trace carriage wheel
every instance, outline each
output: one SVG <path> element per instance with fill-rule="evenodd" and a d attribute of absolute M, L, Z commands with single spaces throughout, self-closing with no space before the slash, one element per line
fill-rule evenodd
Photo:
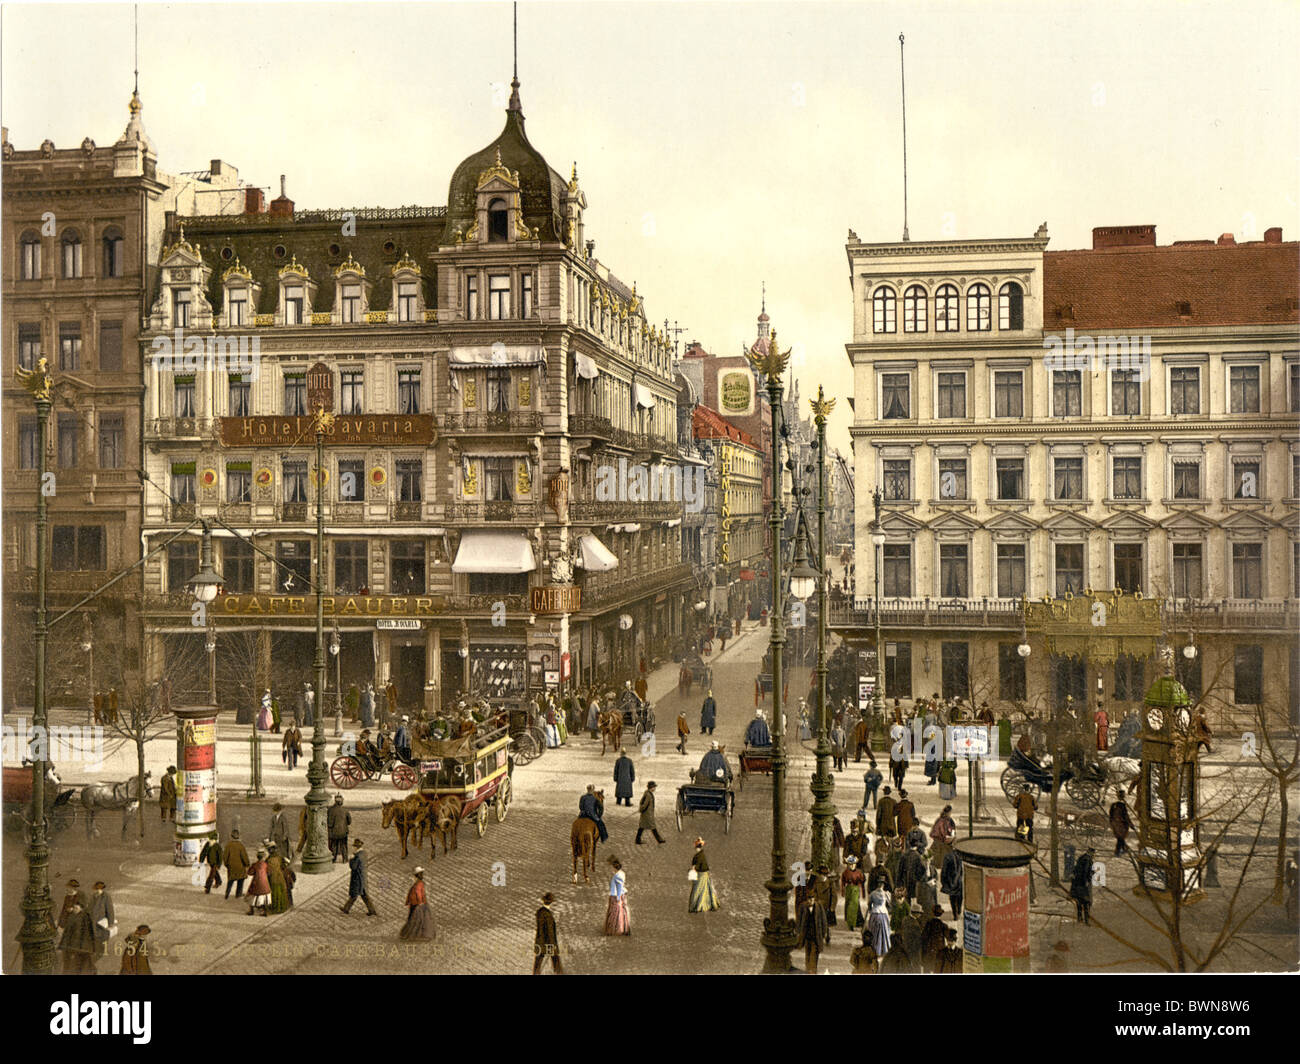
<path fill-rule="evenodd" d="M 510 781 L 508 776 L 501 781 L 494 805 L 495 818 L 499 824 L 506 819 L 511 793 Z"/>
<path fill-rule="evenodd" d="M 528 731 L 533 740 L 536 750 L 536 757 L 542 756 L 547 749 L 547 737 L 544 729 L 537 727 L 533 727 Z"/>
<path fill-rule="evenodd" d="M 341 789 L 348 790 L 355 788 L 358 783 L 366 779 L 366 774 L 360 764 L 354 758 L 345 755 L 336 759 L 331 765 L 330 774 L 332 782 Z"/>
<path fill-rule="evenodd" d="M 1009 767 L 1001 773 L 1000 781 L 1001 787 L 1008 801 L 1013 802 L 1021 791 L 1021 787 L 1025 780 L 1025 776 L 1018 770 Z"/>
<path fill-rule="evenodd" d="M 644 726 L 642 722 L 638 721 L 635 725 L 634 730 L 634 736 L 635 742 L 639 745 L 642 739 L 644 731 Z"/>
<path fill-rule="evenodd" d="M 675 815 L 677 831 L 681 832 L 683 825 L 683 815 L 685 811 L 685 802 L 683 796 L 679 793 L 676 804 Z"/>
<path fill-rule="evenodd" d="M 515 757 L 517 764 L 526 765 L 536 758 L 537 754 L 536 744 L 529 732 L 522 732 L 514 738 L 515 748 Z"/>
<path fill-rule="evenodd" d="M 483 803 L 478 807 L 475 824 L 477 835 L 480 839 L 485 835 L 488 823 L 488 815 L 487 804 Z"/>
<path fill-rule="evenodd" d="M 729 834 L 733 812 L 731 805 L 727 804 L 724 798 L 724 806 L 723 810 L 724 822 L 724 834 Z"/>
<path fill-rule="evenodd" d="M 399 764 L 392 769 L 392 782 L 395 788 L 402 790 L 409 790 L 415 787 L 418 780 L 417 772 L 411 765 Z"/>
<path fill-rule="evenodd" d="M 1102 785 L 1098 781 L 1079 778 L 1072 778 L 1066 782 L 1065 789 L 1070 798 L 1078 805 L 1086 809 L 1091 809 L 1100 806 L 1103 795 Z"/>

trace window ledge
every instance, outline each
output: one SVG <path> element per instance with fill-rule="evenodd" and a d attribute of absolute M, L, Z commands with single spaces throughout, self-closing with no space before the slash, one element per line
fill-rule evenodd
<path fill-rule="evenodd" d="M 1135 499 L 1131 498 L 1107 498 L 1103 500 L 1103 505 L 1109 507 L 1132 507 L 1137 508 L 1151 506 L 1151 500 L 1144 498 L 1139 498 Z"/>
<path fill-rule="evenodd" d="M 1160 500 L 1162 505 L 1168 508 L 1177 508 L 1202 509 L 1210 503 L 1210 500 L 1205 498 L 1198 498 L 1194 499 L 1184 498 L 1173 499 L 1165 498 Z"/>
<path fill-rule="evenodd" d="M 1232 498 L 1221 499 L 1222 505 L 1229 508 L 1250 510 L 1266 508 L 1270 501 L 1267 497 L 1261 497 L 1252 499 Z"/>
<path fill-rule="evenodd" d="M 958 499 L 954 498 L 946 499 L 933 499 L 929 500 L 928 505 L 932 508 L 960 510 L 975 510 L 976 504 L 974 500 L 967 498 Z"/>
<path fill-rule="evenodd" d="M 992 508 L 1004 510 L 1023 511 L 1030 509 L 1031 505 L 1030 500 L 1020 500 L 988 499 L 987 503 Z"/>

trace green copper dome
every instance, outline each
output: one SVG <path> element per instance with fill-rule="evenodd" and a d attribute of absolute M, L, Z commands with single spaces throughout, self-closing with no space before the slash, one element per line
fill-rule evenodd
<path fill-rule="evenodd" d="M 1148 690 L 1144 698 L 1144 705 L 1169 708 L 1174 707 L 1183 707 L 1191 705 L 1191 699 L 1184 687 L 1172 677 L 1164 676 L 1157 679 Z"/>

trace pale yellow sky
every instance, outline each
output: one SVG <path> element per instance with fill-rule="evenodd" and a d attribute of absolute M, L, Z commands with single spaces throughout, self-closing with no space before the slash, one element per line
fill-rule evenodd
<path fill-rule="evenodd" d="M 1300 78 L 1300 4 L 1287 0 L 1232 2 L 1073 2 L 685 3 L 531 3 L 519 4 L 520 76 L 529 137 L 561 173 L 577 159 L 598 257 L 643 293 L 651 318 L 675 320 L 708 349 L 730 354 L 753 337 L 762 280 L 783 344 L 794 344 L 802 391 L 850 395 L 851 302 L 843 243 L 850 226 L 865 240 L 898 240 L 902 230 L 898 34 L 906 33 L 911 239 L 1029 235 L 1046 220 L 1054 248 L 1087 247 L 1095 225 L 1155 223 L 1160 243 L 1231 233 L 1248 240 L 1279 224 L 1288 240 L 1300 236 Z M 270 187 L 286 172 L 290 196 L 303 208 L 444 203 L 452 169 L 499 132 L 512 59 L 509 3 L 180 5 L 140 7 L 140 81 L 144 123 L 166 171 L 203 169 L 213 157 L 233 163 L 248 182 Z M 123 129 L 132 84 L 130 5 L 4 5 L 3 120 L 16 147 L 113 142 Z M 850 412 L 842 400 L 834 414 L 832 441 L 847 450 Z"/>

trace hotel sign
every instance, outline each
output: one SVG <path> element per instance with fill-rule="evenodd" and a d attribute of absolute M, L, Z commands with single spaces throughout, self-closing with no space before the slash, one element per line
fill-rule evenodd
<path fill-rule="evenodd" d="M 531 589 L 531 612 L 540 615 L 552 615 L 579 612 L 581 608 L 581 587 L 573 585 L 560 585 L 545 587 L 535 587 Z"/>
<path fill-rule="evenodd" d="M 389 415 L 342 416 L 335 417 L 332 431 L 325 436 L 325 445 L 357 447 L 388 446 L 431 446 L 436 442 L 437 432 L 432 415 Z M 311 416 L 272 416 L 268 417 L 224 417 L 220 419 L 220 436 L 222 445 L 228 447 L 279 447 L 308 444 L 314 440 Z"/>
<path fill-rule="evenodd" d="M 446 605 L 444 596 L 321 596 L 323 615 L 334 617 L 405 617 L 416 618 L 436 615 L 444 610 Z M 228 594 L 219 598 L 216 604 L 218 616 L 287 616 L 304 615 L 315 610 L 315 596 L 262 595 L 258 594 Z"/>

